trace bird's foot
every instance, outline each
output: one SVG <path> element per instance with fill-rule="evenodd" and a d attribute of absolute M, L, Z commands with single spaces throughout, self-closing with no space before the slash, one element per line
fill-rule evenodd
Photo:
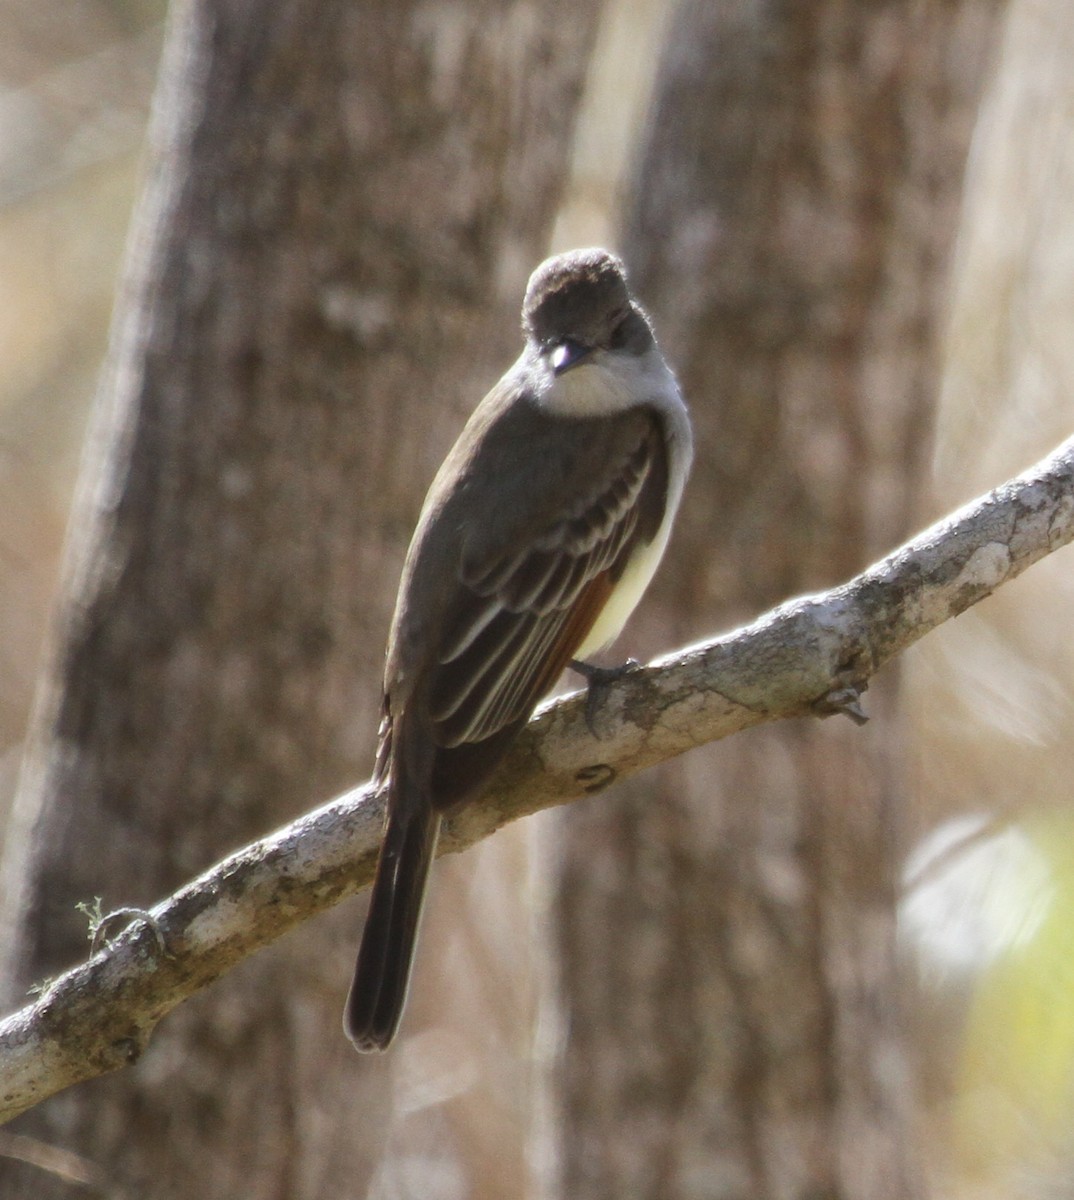
<path fill-rule="evenodd" d="M 607 690 L 615 683 L 640 668 L 639 662 L 633 659 L 629 659 L 619 665 L 608 667 L 599 666 L 579 660 L 570 660 L 569 668 L 583 677 L 587 684 L 587 695 L 585 711 L 585 720 L 590 733 L 599 738 L 595 725 L 595 718 Z"/>

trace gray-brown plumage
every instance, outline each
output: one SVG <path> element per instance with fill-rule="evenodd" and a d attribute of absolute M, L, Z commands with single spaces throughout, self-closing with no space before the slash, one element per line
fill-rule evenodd
<path fill-rule="evenodd" d="M 522 309 L 526 351 L 472 415 L 431 486 L 407 557 L 388 645 L 378 774 L 389 781 L 388 821 L 344 1024 L 360 1050 L 384 1049 L 391 1041 L 403 1011 L 422 902 L 443 813 L 477 795 L 536 706 L 571 659 L 591 652 L 614 638 L 644 590 L 663 551 L 690 464 L 690 425 L 677 386 L 657 348 L 647 318 L 629 296 L 620 262 L 604 250 L 588 250 L 551 258 L 533 273 Z"/>

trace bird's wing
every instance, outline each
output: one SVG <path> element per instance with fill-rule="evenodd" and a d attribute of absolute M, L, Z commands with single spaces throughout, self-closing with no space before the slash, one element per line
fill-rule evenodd
<path fill-rule="evenodd" d="M 656 421 L 645 423 L 637 445 L 607 465 L 600 478 L 594 479 L 586 501 L 529 538 L 481 561 L 463 563 L 459 572 L 457 602 L 448 607 L 435 662 L 427 676 L 426 711 L 436 742 L 445 749 L 483 740 L 527 716 L 552 685 L 599 616 L 637 543 L 650 540 L 662 515 L 666 494 L 666 451 Z"/>

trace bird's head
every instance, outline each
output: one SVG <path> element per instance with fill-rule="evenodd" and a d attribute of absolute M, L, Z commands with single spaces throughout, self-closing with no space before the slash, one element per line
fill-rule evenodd
<path fill-rule="evenodd" d="M 640 356 L 653 342 L 647 317 L 630 296 L 621 259 L 602 248 L 574 250 L 550 258 L 537 267 L 529 281 L 522 309 L 523 330 L 557 376 L 588 361 L 597 361 L 608 352 L 620 351 Z"/>

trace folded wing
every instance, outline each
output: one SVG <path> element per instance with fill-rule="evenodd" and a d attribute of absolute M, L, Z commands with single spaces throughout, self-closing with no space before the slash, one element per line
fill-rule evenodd
<path fill-rule="evenodd" d="M 541 697 L 549 690 L 595 622 L 636 548 L 651 539 L 662 515 L 666 488 L 665 452 L 657 427 L 651 424 L 635 449 L 612 467 L 605 479 L 595 480 L 591 495 L 525 546 L 513 547 L 488 561 L 464 564 L 459 573 L 458 601 L 450 607 L 427 691 L 427 713 L 437 743 L 445 749 L 481 741 L 528 717 Z"/>

